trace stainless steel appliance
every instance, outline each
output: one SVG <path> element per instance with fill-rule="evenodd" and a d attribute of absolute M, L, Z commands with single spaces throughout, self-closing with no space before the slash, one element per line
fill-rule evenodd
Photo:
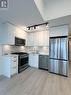
<path fill-rule="evenodd" d="M 50 37 L 50 41 L 49 44 L 50 42 L 49 47 L 50 45 L 49 51 L 49 55 L 50 61 L 48 66 L 49 72 L 50 72 L 62 75 L 67 76 L 68 76 L 68 40 L 67 36 L 64 36 L 60 37 Z"/>
<path fill-rule="evenodd" d="M 49 57 L 48 55 L 39 55 L 39 69 L 48 70 Z"/>
<path fill-rule="evenodd" d="M 15 45 L 20 46 L 24 46 L 26 42 L 26 40 L 24 39 L 20 39 L 22 38 L 15 37 Z"/>
<path fill-rule="evenodd" d="M 28 62 L 29 58 L 28 53 L 20 52 L 15 52 L 11 54 L 18 54 L 18 73 L 19 73 L 29 67 Z"/>

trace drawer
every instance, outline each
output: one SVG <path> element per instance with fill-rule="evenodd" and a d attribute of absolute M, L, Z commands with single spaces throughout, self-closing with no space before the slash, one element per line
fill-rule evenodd
<path fill-rule="evenodd" d="M 17 60 L 18 56 L 11 56 L 12 59 L 16 58 Z"/>
<path fill-rule="evenodd" d="M 11 68 L 11 75 L 17 74 L 18 72 L 18 67 L 15 67 Z"/>
<path fill-rule="evenodd" d="M 17 62 L 13 62 L 12 64 L 11 62 L 11 67 L 18 67 L 18 63 Z"/>
<path fill-rule="evenodd" d="M 12 63 L 18 63 L 18 61 L 16 60 L 12 60 Z"/>

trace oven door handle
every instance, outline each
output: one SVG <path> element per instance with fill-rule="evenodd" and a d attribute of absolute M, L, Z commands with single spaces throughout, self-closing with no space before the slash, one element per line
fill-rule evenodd
<path fill-rule="evenodd" d="M 20 56 L 20 58 L 28 58 L 28 56 L 23 57 L 25 56 Z"/>

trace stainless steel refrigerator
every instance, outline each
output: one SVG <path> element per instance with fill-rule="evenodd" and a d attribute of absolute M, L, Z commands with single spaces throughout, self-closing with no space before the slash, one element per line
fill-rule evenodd
<path fill-rule="evenodd" d="M 49 72 L 51 72 L 56 74 L 65 75 L 63 76 L 68 76 L 68 38 L 66 36 L 62 37 L 64 36 L 60 37 L 50 37 L 49 48 L 49 55 L 50 61 L 48 66 Z"/>

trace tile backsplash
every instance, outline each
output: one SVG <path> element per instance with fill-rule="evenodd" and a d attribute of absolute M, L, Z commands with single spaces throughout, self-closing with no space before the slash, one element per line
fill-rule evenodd
<path fill-rule="evenodd" d="M 9 54 L 15 52 L 21 52 L 34 53 L 38 53 L 45 54 L 49 54 L 49 47 L 45 47 L 33 46 L 26 46 L 28 47 L 20 46 L 15 46 L 7 45 L 3 45 L 2 48 L 3 46 L 2 51 L 3 56 L 5 54 Z"/>
<path fill-rule="evenodd" d="M 7 45 L 3 45 L 2 48 L 2 52 L 3 54 L 7 54 L 15 52 L 25 52 L 26 50 L 24 46 L 13 46 Z"/>
<path fill-rule="evenodd" d="M 29 53 L 33 52 L 37 53 L 48 54 L 49 56 L 49 47 L 46 47 L 42 46 L 44 47 L 40 46 L 32 46 L 30 47 L 31 46 L 27 47 L 26 48 Z"/>

